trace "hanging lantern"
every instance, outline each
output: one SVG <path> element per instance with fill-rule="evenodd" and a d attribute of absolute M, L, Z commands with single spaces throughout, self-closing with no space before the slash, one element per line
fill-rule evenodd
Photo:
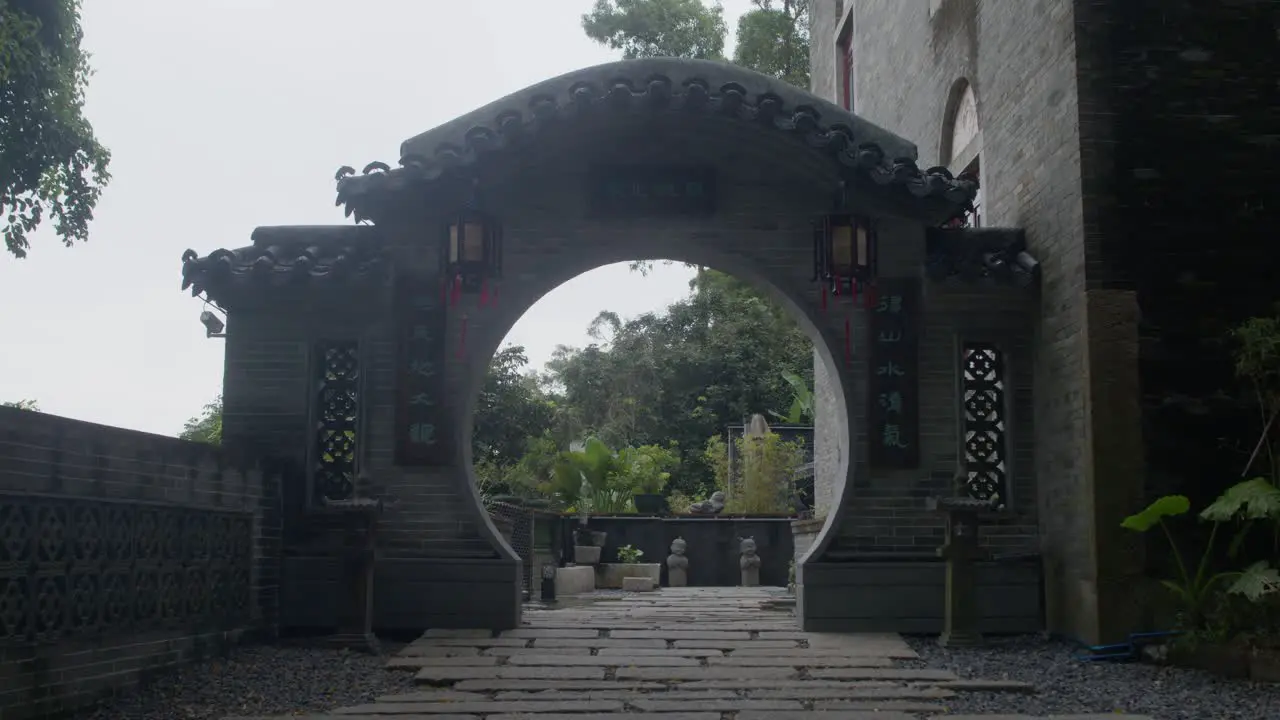
<path fill-rule="evenodd" d="M 815 230 L 815 250 L 816 278 L 830 285 L 833 295 L 856 294 L 860 287 L 867 288 L 876 276 L 877 240 L 875 229 L 868 218 L 845 214 L 826 215 Z"/>
<path fill-rule="evenodd" d="M 445 255 L 443 264 L 455 303 L 460 293 L 481 293 L 483 301 L 489 294 L 489 281 L 501 277 L 502 248 L 501 226 L 494 218 L 474 209 L 465 209 L 445 227 L 444 247 Z"/>

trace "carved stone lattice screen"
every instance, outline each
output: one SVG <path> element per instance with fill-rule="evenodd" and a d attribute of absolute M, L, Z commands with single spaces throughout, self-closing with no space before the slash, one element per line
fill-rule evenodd
<path fill-rule="evenodd" d="M 359 347 L 357 341 L 321 341 L 316 347 L 315 409 L 314 413 L 315 443 L 313 466 L 313 498 L 318 505 L 326 501 L 345 500 L 353 497 L 355 490 L 360 390 Z"/>
<path fill-rule="evenodd" d="M 0 495 L 0 647 L 91 640 L 102 636 L 200 628 L 212 631 L 246 626 L 251 622 L 253 542 L 253 519 L 250 514 L 188 509 L 168 506 L 19 495 Z"/>
<path fill-rule="evenodd" d="M 962 379 L 964 456 L 967 473 L 966 490 L 971 497 L 985 500 L 998 496 L 998 506 L 1002 507 L 1009 501 L 1008 480 L 1005 359 L 1000 349 L 994 343 L 964 343 L 962 355 L 963 369 Z"/>

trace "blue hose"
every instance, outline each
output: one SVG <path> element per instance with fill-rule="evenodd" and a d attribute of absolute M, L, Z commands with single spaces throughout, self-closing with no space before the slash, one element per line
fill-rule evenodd
<path fill-rule="evenodd" d="M 1114 661 L 1122 662 L 1133 661 L 1140 659 L 1141 649 L 1145 646 L 1182 634 L 1177 631 L 1159 631 L 1155 632 L 1131 633 L 1125 643 L 1103 645 L 1085 646 L 1086 654 L 1076 657 L 1083 662 Z"/>

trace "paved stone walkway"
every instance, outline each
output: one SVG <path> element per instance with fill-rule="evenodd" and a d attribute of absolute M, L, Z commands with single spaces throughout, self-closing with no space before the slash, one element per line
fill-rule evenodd
<path fill-rule="evenodd" d="M 798 632 L 786 592 L 772 588 L 665 588 L 655 593 L 630 594 L 584 602 L 566 602 L 567 607 L 527 610 L 524 627 L 496 635 L 487 631 L 431 630 L 388 662 L 392 669 L 415 672 L 422 691 L 378 698 L 375 703 L 338 709 L 308 720 L 508 720 L 562 717 L 577 720 L 620 720 L 655 716 L 662 720 L 906 720 L 941 717 L 951 720 L 980 720 L 975 716 L 947 715 L 947 700 L 959 692 L 978 690 L 1034 692 L 1034 688 L 1014 683 L 960 679 L 948 671 L 903 667 L 899 663 L 918 656 L 895 634 L 826 634 Z M 984 720 L 1028 720 L 1022 716 L 983 716 Z M 1080 715 L 1060 720 L 1113 717 Z"/>

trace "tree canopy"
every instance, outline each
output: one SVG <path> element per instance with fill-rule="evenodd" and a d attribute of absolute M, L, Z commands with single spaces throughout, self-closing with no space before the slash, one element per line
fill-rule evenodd
<path fill-rule="evenodd" d="M 188 420 L 179 436 L 181 439 L 218 445 L 222 439 L 222 426 L 223 406 L 222 397 L 218 396 L 215 400 L 205 406 L 199 415 Z"/>
<path fill-rule="evenodd" d="M 622 50 L 624 59 L 655 57 L 680 57 L 717 60 L 722 59 L 727 27 L 723 15 L 723 9 L 718 3 L 709 8 L 699 0 L 597 0 L 591 11 L 582 17 L 582 26 L 588 37 L 613 49 Z"/>
<path fill-rule="evenodd" d="M 91 72 L 87 56 L 81 49 L 80 0 L 0 0 L 0 213 L 6 247 L 15 257 L 24 258 L 30 245 L 28 237 L 46 220 L 52 220 L 55 231 L 66 246 L 87 240 L 89 224 L 104 185 L 109 181 L 109 151 L 99 143 L 83 113 L 84 94 Z"/>
<path fill-rule="evenodd" d="M 625 320 L 606 310 L 592 324 L 593 343 L 581 348 L 560 346 L 534 385 L 527 369 L 523 378 L 514 379 L 516 363 L 525 361 L 522 347 L 506 348 L 495 357 L 477 413 L 474 435 L 476 457 L 510 462 L 510 452 L 491 452 L 499 436 L 504 447 L 533 451 L 540 435 L 550 440 L 550 447 L 563 450 L 569 441 L 592 437 L 612 448 L 675 447 L 680 468 L 672 474 L 672 489 L 695 495 L 715 487 L 715 468 L 710 467 L 704 450 L 708 438 L 723 433 L 726 425 L 743 422 L 754 413 L 790 416 L 792 407 L 805 405 L 812 382 L 812 343 L 783 309 L 739 279 L 704 268 L 692 279 L 690 295 L 661 310 Z M 798 410 L 796 421 L 811 420 Z"/>
<path fill-rule="evenodd" d="M 39 403 L 33 399 L 23 399 L 16 401 L 10 401 L 0 402 L 0 407 L 5 407 L 36 412 L 40 412 Z"/>
<path fill-rule="evenodd" d="M 671 57 L 722 60 L 728 29 L 720 3 L 709 6 L 699 0 L 597 0 L 591 11 L 583 16 L 582 25 L 587 37 L 622 52 L 624 58 Z M 739 18 L 733 62 L 804 88 L 809 85 L 809 9 L 811 0 L 752 0 L 753 7 Z"/>

